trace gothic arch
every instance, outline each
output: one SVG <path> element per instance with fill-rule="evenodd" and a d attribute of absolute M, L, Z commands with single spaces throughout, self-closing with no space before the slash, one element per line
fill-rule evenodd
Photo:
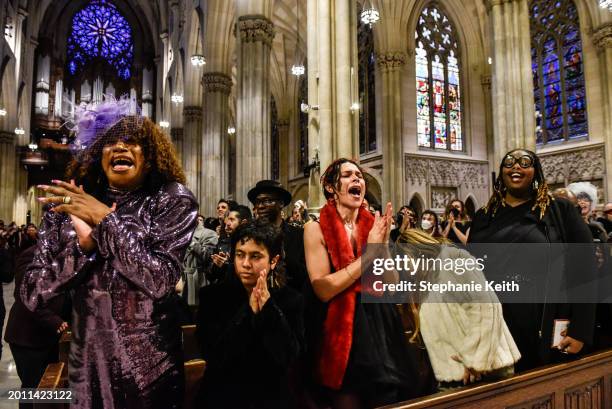
<path fill-rule="evenodd" d="M 5 57 L 0 68 L 0 107 L 7 110 L 7 115 L 3 117 L 0 117 L 0 121 L 4 123 L 3 130 L 10 130 L 11 124 L 8 119 L 17 116 L 13 113 L 17 113 L 17 100 L 14 96 L 17 90 L 17 87 L 15 81 L 15 59 L 8 56 Z"/>
<path fill-rule="evenodd" d="M 476 25 L 474 15 L 479 15 L 482 11 L 476 3 L 467 5 L 459 0 L 418 0 L 413 4 L 407 26 L 408 48 L 409 59 L 406 74 L 406 96 L 404 108 L 408 118 L 404 125 L 409 127 L 407 134 L 413 139 L 408 141 L 407 146 L 414 146 L 418 151 L 416 137 L 417 132 L 415 123 L 416 115 L 415 54 L 415 33 L 420 15 L 423 8 L 429 5 L 434 5 L 444 12 L 453 25 L 460 52 L 460 70 L 459 75 L 462 92 L 461 100 L 462 106 L 464 142 L 464 151 L 469 155 L 475 154 L 474 147 L 482 145 L 480 154 L 486 155 L 486 143 L 484 115 L 480 114 L 486 109 L 481 83 L 482 77 L 488 73 L 487 52 L 483 35 L 485 22 L 478 19 Z"/>
<path fill-rule="evenodd" d="M 475 213 L 479 208 L 477 200 L 474 195 L 470 193 L 466 198 L 464 202 L 465 204 L 465 211 L 471 219 L 472 218 L 473 218 Z"/>
<path fill-rule="evenodd" d="M 204 67 L 195 66 L 191 64 L 191 56 L 196 53 L 203 54 L 204 42 L 204 33 L 202 21 L 203 17 L 201 9 L 198 7 L 192 10 L 188 25 L 184 28 L 187 32 L 185 44 L 183 46 L 187 51 L 185 54 L 183 63 L 185 72 L 184 73 L 185 83 L 190 84 L 184 91 L 184 106 L 200 106 L 202 103 L 202 86 L 201 79 Z"/>
<path fill-rule="evenodd" d="M 425 202 L 422 198 L 419 193 L 414 193 L 408 203 L 408 205 L 412 207 L 415 211 L 417 215 L 418 216 L 422 215 L 423 211 L 426 210 Z"/>
<path fill-rule="evenodd" d="M 383 205 L 382 200 L 382 180 L 375 174 L 373 170 L 366 167 L 364 167 L 364 176 L 367 186 L 366 197 L 371 205 L 375 204 L 382 208 Z"/>
<path fill-rule="evenodd" d="M 33 8 L 33 16 L 39 16 L 39 23 L 38 38 L 49 38 L 54 40 L 56 56 L 63 58 L 66 54 L 65 46 L 71 29 L 70 21 L 75 14 L 89 3 L 89 0 L 45 0 L 42 5 Z M 157 50 L 160 43 L 159 37 L 154 35 L 151 27 L 156 27 L 160 24 L 165 25 L 160 19 L 160 14 L 153 2 L 140 2 L 132 0 L 116 1 L 112 2 L 127 20 L 133 29 L 134 53 L 134 61 L 143 61 L 146 54 L 154 54 L 150 50 Z"/>
<path fill-rule="evenodd" d="M 603 98 L 603 93 L 604 85 L 601 79 L 606 78 L 605 71 L 608 67 L 600 63 L 600 58 L 596 47 L 593 42 L 593 32 L 603 24 L 605 24 L 605 19 L 601 17 L 608 14 L 608 12 L 599 8 L 596 2 L 590 2 L 587 0 L 571 0 L 575 6 L 578 14 L 579 32 L 581 37 L 583 64 L 584 86 L 586 98 L 586 107 L 588 127 L 588 138 L 590 142 L 605 142 L 606 129 L 602 121 L 592 119 L 597 118 L 601 118 L 605 116 Z M 535 146 L 538 153 L 547 152 L 555 149 L 555 145 L 547 146 L 547 144 Z"/>
<path fill-rule="evenodd" d="M 308 204 L 308 184 L 306 183 L 302 183 L 297 185 L 292 189 L 292 201 L 294 202 L 298 200 L 301 200 Z"/>

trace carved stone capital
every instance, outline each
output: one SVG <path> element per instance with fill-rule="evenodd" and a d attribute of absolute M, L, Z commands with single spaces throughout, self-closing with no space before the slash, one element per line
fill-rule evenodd
<path fill-rule="evenodd" d="M 607 48 L 612 48 L 612 23 L 608 23 L 601 26 L 594 31 L 593 36 L 593 42 L 598 50 L 603 50 Z"/>
<path fill-rule="evenodd" d="M 4 131 L 0 131 L 0 144 L 13 144 L 15 139 L 15 134 L 10 132 Z"/>
<path fill-rule="evenodd" d="M 275 34 L 274 25 L 269 19 L 262 15 L 243 15 L 238 18 L 237 26 L 241 41 L 246 43 L 251 42 L 262 42 L 266 45 L 271 46 Z"/>
<path fill-rule="evenodd" d="M 204 74 L 203 73 L 202 82 L 206 93 L 207 92 L 220 92 L 229 95 L 231 90 L 232 85 L 232 81 L 230 77 L 224 73 L 216 72 L 209 72 Z"/>
<path fill-rule="evenodd" d="M 183 140 L 183 128 L 171 128 L 170 134 L 171 136 L 172 141 L 179 142 Z"/>
<path fill-rule="evenodd" d="M 407 54 L 402 51 L 389 51 L 391 52 L 377 53 L 376 57 L 376 61 L 379 67 L 383 70 L 387 70 L 398 69 L 402 67 L 406 64 L 407 58 Z"/>
<path fill-rule="evenodd" d="M 201 106 L 185 106 L 183 109 L 183 115 L 186 122 L 195 121 L 201 120 L 203 115 L 202 108 Z"/>

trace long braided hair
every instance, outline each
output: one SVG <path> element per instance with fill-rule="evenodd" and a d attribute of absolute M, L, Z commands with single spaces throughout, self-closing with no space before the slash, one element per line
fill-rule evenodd
<path fill-rule="evenodd" d="M 535 202 L 531 210 L 534 211 L 539 208 L 539 218 L 541 221 L 553 198 L 549 193 L 549 189 L 545 179 L 540 159 L 535 153 L 529 150 L 520 148 L 510 151 L 503 156 L 505 157 L 519 151 L 527 152 L 529 156 L 533 159 L 534 173 L 534 177 L 531 186 L 531 191 L 532 199 L 535 195 Z M 493 194 L 483 209 L 486 215 L 493 217 L 501 206 L 505 206 L 505 196 L 507 189 L 503 181 L 503 158 L 499 168 L 499 172 L 493 187 Z"/>

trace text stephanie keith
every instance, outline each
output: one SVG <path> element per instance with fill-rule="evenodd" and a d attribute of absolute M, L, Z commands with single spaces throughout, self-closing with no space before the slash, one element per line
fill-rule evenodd
<path fill-rule="evenodd" d="M 377 280 L 372 283 L 373 290 L 377 292 L 419 292 L 430 293 L 432 292 L 442 294 L 446 293 L 467 292 L 520 292 L 520 286 L 517 282 L 511 281 L 485 281 L 482 283 L 473 281 L 461 283 L 455 283 L 450 281 L 437 283 L 425 281 L 416 282 L 408 281 L 400 281 L 396 283 L 385 283 L 381 280 Z"/>

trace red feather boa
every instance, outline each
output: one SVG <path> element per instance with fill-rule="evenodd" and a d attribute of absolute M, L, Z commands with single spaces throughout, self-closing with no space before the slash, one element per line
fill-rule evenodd
<path fill-rule="evenodd" d="M 329 302 L 327 314 L 323 327 L 323 341 L 318 364 L 319 376 L 323 385 L 336 390 L 341 387 L 348 362 L 353 336 L 353 324 L 356 302 L 356 294 L 362 290 L 359 279 L 343 292 L 337 295 Z M 336 209 L 335 203 L 331 199 L 322 209 L 320 213 L 320 224 L 324 238 L 335 272 L 339 271 L 355 260 L 353 250 L 346 233 L 343 222 Z M 365 208 L 360 207 L 357 219 L 358 237 L 357 257 L 361 256 L 362 248 L 366 245 L 368 236 L 374 222 L 374 218 Z"/>

